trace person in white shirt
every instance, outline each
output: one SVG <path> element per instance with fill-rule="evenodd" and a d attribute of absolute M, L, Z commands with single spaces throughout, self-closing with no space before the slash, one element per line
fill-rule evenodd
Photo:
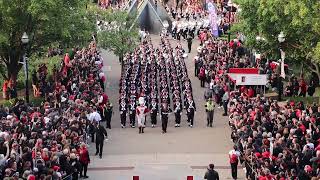
<path fill-rule="evenodd" d="M 94 121 L 98 123 L 101 121 L 101 115 L 97 112 L 97 108 L 95 107 L 93 107 L 93 112 L 89 114 L 89 119 L 91 122 L 95 122 Z"/>
<path fill-rule="evenodd" d="M 240 156 L 240 152 L 237 150 L 237 146 L 234 146 L 232 150 L 230 151 L 229 152 L 229 156 L 231 168 L 232 178 L 235 180 L 237 179 L 237 171 L 238 161 Z"/>
<path fill-rule="evenodd" d="M 309 148 L 310 149 L 314 149 L 314 144 L 309 140 L 311 139 L 307 139 L 306 145 L 305 145 L 303 149 L 305 150 L 305 149 Z"/>
<path fill-rule="evenodd" d="M 234 154 L 239 157 L 240 156 L 240 152 L 237 150 L 235 150 L 235 148 L 229 151 L 229 156 L 233 155 Z"/>
<path fill-rule="evenodd" d="M 229 93 L 230 92 L 226 91 L 223 96 L 222 98 L 223 104 L 224 112 L 223 116 L 227 116 L 228 108 L 229 97 Z"/>

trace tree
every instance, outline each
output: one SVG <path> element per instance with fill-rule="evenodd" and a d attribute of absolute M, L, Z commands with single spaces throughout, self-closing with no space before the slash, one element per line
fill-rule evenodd
<path fill-rule="evenodd" d="M 320 1 L 316 0 L 235 0 L 235 3 L 239 5 L 241 9 L 240 16 L 240 23 L 234 27 L 233 31 L 241 31 L 247 38 L 245 44 L 250 47 L 257 49 L 274 58 L 279 58 L 279 51 L 280 45 L 277 39 L 279 33 L 283 31 L 286 36 L 286 40 L 281 47 L 286 53 L 286 58 L 300 62 L 302 62 L 320 77 L 319 65 L 320 57 L 316 55 L 317 50 L 320 46 L 316 47 L 320 42 L 320 16 L 319 12 L 320 8 Z M 256 38 L 258 36 L 264 37 L 265 41 L 257 41 Z"/>
<path fill-rule="evenodd" d="M 105 10 L 95 9 L 98 18 L 101 23 L 104 24 L 98 32 L 97 34 L 98 44 L 101 48 L 112 50 L 119 58 L 119 60 L 121 63 L 125 53 L 135 50 L 134 49 L 137 45 L 139 41 L 139 37 L 137 25 L 136 20 L 136 15 L 129 14 L 125 11 L 111 11 Z"/>
<path fill-rule="evenodd" d="M 24 53 L 24 48 L 21 42 L 21 38 L 24 31 L 27 33 L 30 40 L 27 48 L 25 48 L 30 56 L 36 52 L 43 51 L 53 43 L 57 42 L 62 45 L 73 46 L 80 43 L 89 41 L 94 27 L 95 23 L 87 14 L 86 8 L 87 4 L 87 0 L 0 0 L 0 61 L 1 65 L 0 72 L 4 79 L 16 81 L 18 73 L 22 66 L 19 62 L 21 60 Z"/>

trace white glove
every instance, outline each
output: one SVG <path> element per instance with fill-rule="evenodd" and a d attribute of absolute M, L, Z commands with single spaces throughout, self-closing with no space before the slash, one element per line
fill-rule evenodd
<path fill-rule="evenodd" d="M 109 139 L 107 138 L 106 137 L 105 142 L 108 142 Z"/>

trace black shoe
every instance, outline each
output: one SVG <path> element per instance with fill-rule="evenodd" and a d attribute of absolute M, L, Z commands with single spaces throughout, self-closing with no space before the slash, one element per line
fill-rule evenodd
<path fill-rule="evenodd" d="M 162 134 L 167 133 L 164 131 L 162 131 Z"/>
<path fill-rule="evenodd" d="M 227 114 L 223 114 L 223 116 L 227 116 Z"/>
<path fill-rule="evenodd" d="M 142 130 L 141 131 L 141 127 L 139 127 L 139 134 L 141 134 Z"/>
<path fill-rule="evenodd" d="M 211 125 L 210 123 L 210 127 L 213 127 L 212 123 Z"/>
<path fill-rule="evenodd" d="M 144 133 L 144 128 L 142 126 L 141 130 L 142 128 L 142 133 Z"/>
<path fill-rule="evenodd" d="M 96 152 L 95 155 L 96 157 L 98 154 L 98 152 Z"/>
<path fill-rule="evenodd" d="M 100 159 L 102 159 L 102 156 L 99 156 Z"/>
<path fill-rule="evenodd" d="M 84 180 L 85 179 L 89 178 L 89 176 L 84 176 Z"/>

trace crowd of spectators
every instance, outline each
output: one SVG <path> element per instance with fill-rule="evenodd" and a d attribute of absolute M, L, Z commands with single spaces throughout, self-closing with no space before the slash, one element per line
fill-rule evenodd
<path fill-rule="evenodd" d="M 20 178 L 28 180 L 41 179 L 77 179 L 80 177 L 88 178 L 86 171 L 90 160 L 86 142 L 88 131 L 94 131 L 94 123 L 88 120 L 94 109 L 101 109 L 106 102 L 103 87 L 104 75 L 101 70 L 102 64 L 102 59 L 98 51 L 93 41 L 87 48 L 76 48 L 65 54 L 60 66 L 55 69 L 47 69 L 44 65 L 40 66 L 38 72 L 35 72 L 34 78 L 48 88 L 40 94 L 44 97 L 44 102 L 39 106 L 35 106 L 28 104 L 22 100 L 17 100 L 12 108 L 0 106 L 0 116 L 1 120 L 0 127 L 0 179 L 18 179 Z M 47 71 L 54 71 L 51 78 L 47 77 Z"/>
<path fill-rule="evenodd" d="M 107 9 L 120 10 L 126 10 L 131 5 L 132 1 L 133 0 L 98 0 L 98 6 L 103 9 Z"/>
<path fill-rule="evenodd" d="M 318 82 L 317 78 L 313 78 L 317 75 L 314 76 L 314 74 L 310 79 L 308 85 L 304 78 L 300 78 L 300 79 L 295 76 L 290 77 L 289 81 L 285 87 L 284 91 L 284 95 L 288 97 L 296 96 L 300 96 L 305 97 L 308 95 L 309 96 L 313 96 L 315 92 L 316 85 Z"/>
<path fill-rule="evenodd" d="M 177 28 L 175 31 L 179 32 L 180 29 L 188 29 L 198 28 L 196 29 L 203 28 L 207 28 L 208 31 L 210 31 L 209 22 L 209 16 L 207 9 L 208 7 L 202 1 L 192 0 L 186 1 L 177 1 L 173 7 L 172 4 L 168 3 L 165 5 L 167 13 L 172 17 L 173 21 L 172 31 Z M 237 21 L 236 17 L 237 8 L 233 5 L 228 4 L 228 1 L 212 1 L 216 9 L 217 15 L 216 19 L 218 26 L 219 36 L 226 34 L 230 27 L 232 23 Z M 197 31 L 197 35 L 199 35 L 200 31 Z"/>
<path fill-rule="evenodd" d="M 235 40 L 228 43 L 227 41 L 212 39 L 208 39 L 203 45 L 198 48 L 198 54 L 195 58 L 195 76 L 199 77 L 202 86 L 207 85 L 217 103 L 225 109 L 224 115 L 229 115 L 229 123 L 232 130 L 231 138 L 235 145 L 235 149 L 240 152 L 240 161 L 245 166 L 246 172 L 246 178 L 251 179 L 257 178 L 263 180 L 278 179 L 276 180 L 299 179 L 306 180 L 320 176 L 320 129 L 319 116 L 320 110 L 317 104 L 307 105 L 302 102 L 289 101 L 281 103 L 271 99 L 263 97 L 263 93 L 261 89 L 253 86 L 240 86 L 235 88 L 233 83 L 227 75 L 228 69 L 233 67 L 242 68 L 248 68 L 253 67 L 261 69 L 261 73 L 266 73 L 273 72 L 268 75 L 270 89 L 277 87 L 273 81 L 277 80 L 273 74 L 274 72 L 270 61 L 261 61 L 258 63 L 253 59 L 248 56 L 246 50 L 242 46 L 241 41 Z M 304 97 L 310 87 L 315 86 L 316 80 L 312 79 L 308 89 L 303 79 L 299 81 L 294 77 L 289 80 L 288 86 L 295 85 L 290 95 L 300 95 Z M 310 89 L 310 94 L 314 93 L 314 89 Z"/>

